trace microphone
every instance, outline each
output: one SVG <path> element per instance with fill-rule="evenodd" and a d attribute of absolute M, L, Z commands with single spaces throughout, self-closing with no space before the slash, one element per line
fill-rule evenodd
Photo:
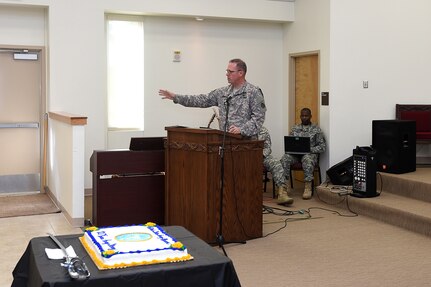
<path fill-rule="evenodd" d="M 216 115 L 214 112 L 207 126 L 207 128 L 210 128 L 211 123 L 213 122 L 216 116 Z"/>
<path fill-rule="evenodd" d="M 225 104 L 228 104 L 233 97 L 234 96 L 228 96 L 225 101 Z"/>
<path fill-rule="evenodd" d="M 226 98 L 225 103 L 229 103 L 230 100 L 234 97 L 238 96 L 242 96 L 246 94 L 246 92 L 242 92 L 238 94 L 231 94 Z"/>

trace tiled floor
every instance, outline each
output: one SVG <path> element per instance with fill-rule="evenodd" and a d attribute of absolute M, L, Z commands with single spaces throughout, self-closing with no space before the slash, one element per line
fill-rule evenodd
<path fill-rule="evenodd" d="M 82 233 L 81 229 L 72 227 L 68 222 L 62 213 L 57 213 L 53 214 L 6 218 L 0 218 L 0 234 L 2 235 L 0 241 L 0 252 L 1 256 L 0 269 L 0 286 L 2 287 L 11 286 L 12 280 L 12 272 L 16 264 L 25 250 L 31 238 L 42 236 L 46 236 L 48 232 L 55 235 L 74 234 Z"/>
<path fill-rule="evenodd" d="M 35 237 L 43 236 L 47 236 L 47 232 L 55 235 L 76 234 L 82 233 L 81 229 L 73 227 L 70 225 L 62 213 L 28 216 L 5 218 L 0 218 L 0 234 L 2 234 L 0 241 L 0 287 L 10 287 L 13 279 L 12 272 L 15 266 L 24 252 L 30 240 Z M 91 196 L 85 197 L 85 218 L 91 219 Z M 271 198 L 272 192 L 272 184 L 269 184 L 268 190 L 263 197 Z"/>
<path fill-rule="evenodd" d="M 76 234 L 82 233 L 81 229 L 71 226 L 62 213 L 56 213 L 52 214 L 5 218 L 0 218 L 0 232 L 1 236 L 0 241 L 0 287 L 12 286 L 11 285 L 13 279 L 12 272 L 15 266 L 24 252 L 30 240 L 35 237 L 43 236 L 47 236 L 47 233 L 51 233 L 55 235 Z M 91 218 L 91 196 L 85 197 L 85 218 Z"/>

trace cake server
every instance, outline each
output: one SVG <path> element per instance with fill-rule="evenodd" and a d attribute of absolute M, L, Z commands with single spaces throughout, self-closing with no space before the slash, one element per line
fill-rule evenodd
<path fill-rule="evenodd" d="M 66 267 L 71 278 L 79 280 L 82 280 L 87 278 L 90 277 L 90 273 L 85 263 L 78 257 L 70 257 L 67 252 L 66 249 L 58 239 L 52 234 L 48 233 L 49 237 L 58 245 L 65 255 L 66 261 L 60 265 L 64 266 L 62 267 Z"/>

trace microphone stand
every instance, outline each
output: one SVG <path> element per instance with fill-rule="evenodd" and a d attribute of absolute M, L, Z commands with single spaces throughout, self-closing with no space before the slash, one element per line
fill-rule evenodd
<path fill-rule="evenodd" d="M 214 113 L 211 118 L 207 126 L 208 130 L 210 127 L 210 126 L 214 120 L 216 116 L 216 114 Z"/>
<path fill-rule="evenodd" d="M 229 102 L 231 98 L 228 97 L 225 102 L 226 106 L 226 115 L 224 129 L 223 134 L 222 145 L 219 149 L 219 153 L 221 158 L 220 179 L 220 195 L 219 218 L 219 230 L 217 235 L 216 236 L 216 240 L 218 244 L 218 246 L 222 249 L 225 256 L 228 257 L 226 252 L 224 248 L 225 241 L 224 240 L 222 229 L 223 223 L 223 205 L 224 183 L 224 157 L 225 145 L 227 129 L 228 120 L 229 106 Z M 228 242 L 231 243 L 239 243 L 246 244 L 245 240 L 240 242 Z"/>

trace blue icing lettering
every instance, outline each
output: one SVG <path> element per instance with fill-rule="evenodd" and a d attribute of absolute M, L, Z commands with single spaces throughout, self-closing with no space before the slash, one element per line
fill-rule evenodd
<path fill-rule="evenodd" d="M 102 243 L 106 244 L 110 249 L 115 249 L 115 245 L 117 244 L 113 243 L 108 242 L 111 240 L 102 240 Z"/>

